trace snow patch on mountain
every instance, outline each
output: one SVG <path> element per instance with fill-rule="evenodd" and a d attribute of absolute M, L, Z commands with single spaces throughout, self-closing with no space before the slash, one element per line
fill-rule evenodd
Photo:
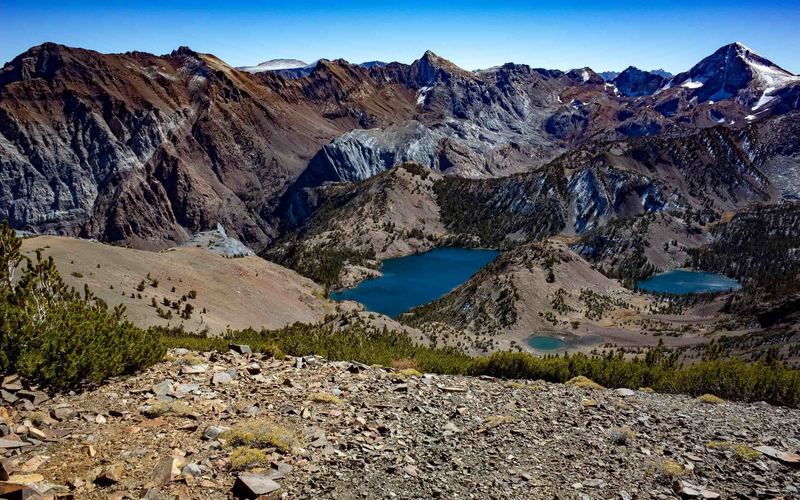
<path fill-rule="evenodd" d="M 250 73 L 259 73 L 269 71 L 274 71 L 288 69 L 295 69 L 307 67 L 309 65 L 301 60 L 293 59 L 274 59 L 266 61 L 254 66 L 247 66 L 237 67 L 238 70 L 244 71 Z"/>
<path fill-rule="evenodd" d="M 688 80 L 682 84 L 681 83 L 681 87 L 692 89 L 696 89 L 702 87 L 705 83 L 701 81 L 692 80 Z"/>

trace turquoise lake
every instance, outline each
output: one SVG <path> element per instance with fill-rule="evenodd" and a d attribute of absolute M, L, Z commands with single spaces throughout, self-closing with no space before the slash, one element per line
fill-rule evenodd
<path fill-rule="evenodd" d="M 715 273 L 689 271 L 685 270 L 675 270 L 652 276 L 637 283 L 638 288 L 648 292 L 660 293 L 683 294 L 713 292 L 722 292 L 737 289 L 742 286 L 735 280 Z"/>
<path fill-rule="evenodd" d="M 528 339 L 527 343 L 531 348 L 542 351 L 552 351 L 566 348 L 566 342 L 556 337 L 542 336 L 533 336 Z"/>
<path fill-rule="evenodd" d="M 352 288 L 330 294 L 334 300 L 352 300 L 362 303 L 368 310 L 394 317 L 416 306 L 430 302 L 445 295 L 466 281 L 481 268 L 493 260 L 498 253 L 493 250 L 450 248 L 440 248 L 424 253 L 384 261 L 381 268 L 382 276 L 364 281 Z"/>

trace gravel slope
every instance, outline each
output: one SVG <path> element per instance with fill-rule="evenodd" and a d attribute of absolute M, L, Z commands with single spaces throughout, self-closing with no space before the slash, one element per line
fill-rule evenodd
<path fill-rule="evenodd" d="M 311 358 L 263 359 L 260 355 L 208 354 L 171 351 L 169 359 L 138 375 L 114 381 L 78 396 L 59 396 L 39 404 L 36 427 L 53 442 L 6 452 L 5 469 L 37 475 L 36 487 L 71 484 L 75 498 L 229 498 L 236 475 L 229 458 L 233 434 L 216 431 L 261 419 L 297 436 L 293 454 L 264 445 L 263 468 L 242 479 L 251 483 L 256 476 L 277 489 L 270 494 L 287 498 L 567 498 L 777 497 L 797 498 L 800 469 L 752 450 L 764 444 L 790 453 L 800 450 L 800 411 L 761 404 L 711 404 L 687 397 L 633 391 L 593 390 L 566 385 L 462 377 L 406 374 L 393 370 Z M 34 415 L 19 406 L 7 416 L 12 430 Z M 172 404 L 178 414 L 151 415 L 159 405 Z"/>

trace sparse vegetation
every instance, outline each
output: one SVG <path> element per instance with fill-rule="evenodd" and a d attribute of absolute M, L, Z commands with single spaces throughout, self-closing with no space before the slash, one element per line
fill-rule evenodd
<path fill-rule="evenodd" d="M 111 310 L 85 286 L 83 296 L 64 284 L 52 258 L 44 258 L 38 250 L 35 259 L 28 259 L 20 254 L 20 240 L 4 222 L 0 227 L 0 373 L 14 371 L 37 383 L 59 389 L 72 388 L 86 382 L 97 383 L 108 377 L 132 372 L 156 362 L 163 357 L 165 350 L 156 332 L 146 331 L 136 327 L 125 318 L 124 307 L 119 306 Z"/>

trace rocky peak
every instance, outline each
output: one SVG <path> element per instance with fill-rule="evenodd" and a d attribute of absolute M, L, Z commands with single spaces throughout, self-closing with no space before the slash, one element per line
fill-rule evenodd
<path fill-rule="evenodd" d="M 567 74 L 570 79 L 581 84 L 602 84 L 605 82 L 603 78 L 595 72 L 589 67 L 571 69 Z"/>
<path fill-rule="evenodd" d="M 664 78 L 658 75 L 629 66 L 612 81 L 622 95 L 632 97 L 651 95 L 664 84 Z"/>
<path fill-rule="evenodd" d="M 0 72 L 0 87 L 14 81 L 30 80 L 36 78 L 42 78 L 48 81 L 52 80 L 56 73 L 64 64 L 64 53 L 70 50 L 68 47 L 50 42 L 47 42 L 31 48 L 4 65 Z"/>
<path fill-rule="evenodd" d="M 443 76 L 469 78 L 474 78 L 473 74 L 459 67 L 450 61 L 439 56 L 430 50 L 427 50 L 420 59 L 412 63 L 411 67 L 412 73 L 412 77 L 419 86 L 427 86 L 434 83 Z"/>
<path fill-rule="evenodd" d="M 740 43 L 736 42 L 722 47 L 702 60 L 688 71 L 675 76 L 670 83 L 671 87 L 683 87 L 689 89 L 692 97 L 697 97 L 699 101 L 720 100 L 735 98 L 744 91 L 750 91 L 751 96 L 757 97 L 757 94 L 767 94 L 791 84 L 800 82 L 800 78 L 777 65 Z"/>
<path fill-rule="evenodd" d="M 174 50 L 169 54 L 173 57 L 190 56 L 198 57 L 198 53 L 197 53 L 187 46 L 181 46 Z"/>

